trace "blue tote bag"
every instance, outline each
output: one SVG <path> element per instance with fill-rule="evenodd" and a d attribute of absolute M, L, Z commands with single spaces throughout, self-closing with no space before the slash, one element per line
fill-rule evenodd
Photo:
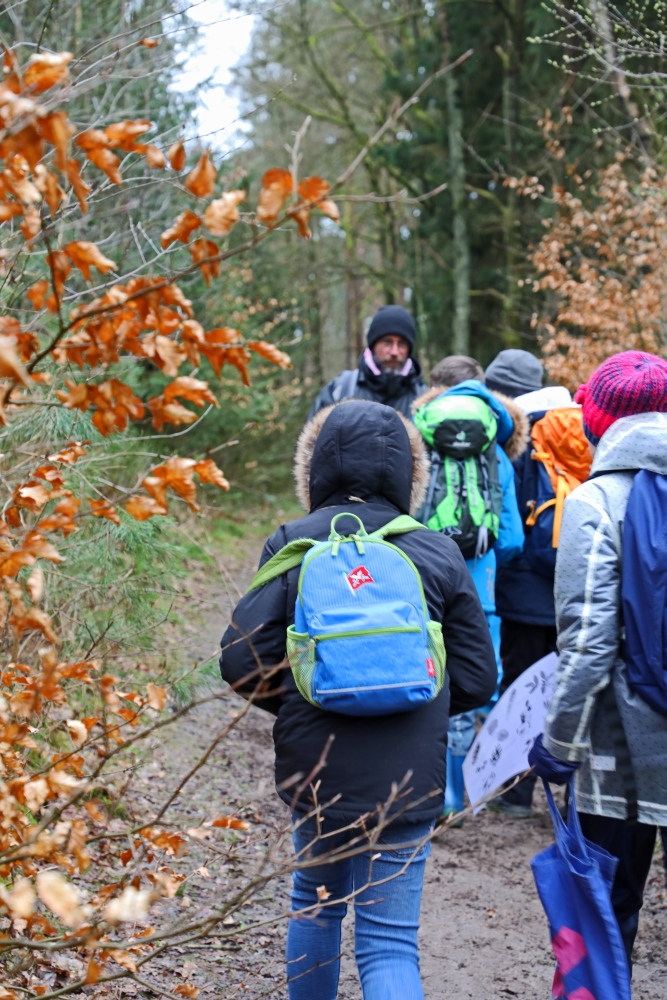
<path fill-rule="evenodd" d="M 622 939 L 610 898 L 617 862 L 609 853 L 584 838 L 577 813 L 574 792 L 574 781 L 570 785 L 570 804 L 567 826 L 557 809 L 549 785 L 543 782 L 554 826 L 556 843 L 536 856 L 531 863 L 538 893 L 549 922 L 552 945 L 557 962 L 551 996 L 568 1000 L 631 1000 L 630 972 Z"/>

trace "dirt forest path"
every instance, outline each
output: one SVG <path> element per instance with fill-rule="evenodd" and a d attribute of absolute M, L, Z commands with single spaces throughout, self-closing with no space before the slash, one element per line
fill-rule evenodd
<path fill-rule="evenodd" d="M 529 861 L 553 840 L 544 796 L 539 796 L 532 820 L 515 820 L 486 812 L 436 841 L 427 865 L 420 935 L 425 996 L 431 1000 L 492 1000 L 511 997 L 549 1000 L 554 966 L 544 916 L 535 891 Z M 219 746 L 173 807 L 172 817 L 184 825 L 207 809 L 215 813 L 217 799 L 253 809 L 258 821 L 276 829 L 285 821 L 286 811 L 273 790 L 272 717 L 253 707 L 226 741 Z M 183 977 L 202 990 L 202 998 L 236 995 L 243 997 L 286 997 L 282 959 L 285 922 L 250 936 L 240 935 L 231 949 L 209 946 L 181 954 Z M 205 705 L 174 727 L 135 786 L 133 807 L 138 814 L 155 806 L 195 763 L 223 722 L 242 706 L 231 692 L 227 698 Z M 661 849 L 656 854 L 640 925 L 634 974 L 635 1000 L 667 1000 L 667 907 Z M 187 657 L 202 658 L 212 655 L 229 616 L 234 592 L 229 590 L 230 579 L 242 590 L 252 575 L 261 547 L 242 539 L 234 555 L 224 559 L 229 583 L 211 586 L 211 573 L 203 572 L 189 582 L 194 596 L 205 597 L 206 616 L 186 625 Z M 217 888 L 225 885 L 225 873 L 209 865 L 210 877 L 192 877 L 182 897 L 172 901 L 175 908 L 187 906 L 191 911 L 215 904 Z M 339 997 L 343 1000 L 361 1000 L 353 957 L 353 929 L 349 915 L 344 926 L 344 954 Z M 287 911 L 289 886 L 287 880 L 272 887 L 248 908 L 248 917 L 270 917 Z M 208 861 L 202 844 L 202 865 Z"/>

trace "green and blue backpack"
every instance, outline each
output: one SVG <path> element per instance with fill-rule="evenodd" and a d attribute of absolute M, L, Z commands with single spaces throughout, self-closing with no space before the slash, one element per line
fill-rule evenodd
<path fill-rule="evenodd" d="M 419 408 L 413 421 L 431 450 L 431 475 L 426 502 L 418 518 L 430 528 L 449 536 L 457 543 L 466 559 L 480 557 L 493 547 L 498 537 L 502 502 L 502 489 L 498 475 L 498 462 L 496 450 L 497 419 L 489 405 L 478 396 L 443 393 Z"/>
<path fill-rule="evenodd" d="M 286 646 L 289 661 L 298 690 L 308 702 L 325 710 L 353 716 L 376 716 L 412 710 L 434 699 L 443 687 L 445 672 L 445 652 L 440 622 L 431 622 L 420 575 L 410 557 L 386 538 L 425 527 L 405 514 L 395 518 L 380 529 L 368 535 L 360 518 L 348 512 L 334 516 L 328 541 L 320 542 L 305 538 L 292 541 L 261 566 L 249 589 L 256 589 L 290 569 L 301 565 L 294 625 L 288 626 Z M 343 536 L 335 528 L 339 518 L 351 518 L 359 526 L 352 535 Z"/>

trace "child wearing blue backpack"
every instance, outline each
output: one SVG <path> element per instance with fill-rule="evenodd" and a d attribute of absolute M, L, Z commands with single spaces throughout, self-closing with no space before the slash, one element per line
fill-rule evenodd
<path fill-rule="evenodd" d="M 240 693 L 276 716 L 274 732 L 277 792 L 292 809 L 294 846 L 300 865 L 293 875 L 292 912 L 304 916 L 290 920 L 287 941 L 287 970 L 290 1000 L 335 1000 L 338 989 L 341 923 L 352 893 L 355 907 L 355 952 L 364 1000 L 422 1000 L 417 935 L 423 878 L 432 827 L 443 811 L 449 714 L 482 707 L 496 686 L 495 657 L 478 596 L 456 543 L 411 519 L 423 502 L 430 472 L 426 452 L 416 428 L 390 407 L 370 401 L 349 400 L 320 411 L 306 426 L 298 442 L 295 469 L 298 495 L 308 514 L 279 528 L 266 543 L 258 571 L 222 640 L 221 675 Z M 391 820 L 370 857 L 367 849 L 336 862 L 313 863 L 312 858 L 342 849 L 353 838 L 364 847 L 364 829 L 373 830 L 382 809 L 399 787 L 401 791 L 388 812 Z M 312 814 L 315 801 L 322 804 L 323 829 Z M 294 791 L 309 776 L 301 796 Z"/>
<path fill-rule="evenodd" d="M 584 836 L 618 859 L 611 900 L 630 961 L 658 827 L 667 823 L 667 360 L 641 351 L 627 351 L 605 361 L 574 397 L 582 406 L 584 430 L 595 452 L 589 479 L 566 498 L 556 562 L 555 589 L 559 658 L 552 700 L 543 736 L 538 738 L 529 758 L 541 778 L 561 783 L 574 771 L 576 800 Z"/>
<path fill-rule="evenodd" d="M 476 360 L 465 356 L 450 356 L 439 362 L 430 374 L 431 389 L 415 401 L 415 423 L 431 450 L 432 468 L 426 502 L 417 517 L 427 526 L 452 538 L 460 548 L 479 594 L 492 638 L 500 676 L 500 619 L 496 616 L 495 591 L 496 569 L 522 552 L 524 535 L 521 517 L 517 505 L 512 462 L 522 455 L 528 443 L 528 422 L 522 410 L 508 398 L 488 390 L 484 383 L 484 372 Z M 463 761 L 475 737 L 476 712 L 454 714 L 450 721 L 447 763 L 446 813 L 461 811 L 464 803 Z"/>

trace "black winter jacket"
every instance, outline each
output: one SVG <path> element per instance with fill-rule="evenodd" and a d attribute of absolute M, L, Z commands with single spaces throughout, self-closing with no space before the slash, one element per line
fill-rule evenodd
<path fill-rule="evenodd" d="M 496 684 L 496 666 L 488 628 L 474 584 L 456 544 L 438 532 L 419 530 L 391 539 L 413 560 L 421 575 L 430 616 L 442 624 L 447 657 L 446 682 L 441 694 L 432 702 L 413 711 L 381 717 L 358 718 L 329 713 L 311 705 L 299 694 L 288 667 L 272 680 L 271 691 L 258 704 L 275 714 L 276 781 L 278 786 L 299 771 L 306 776 L 316 764 L 330 734 L 335 738 L 320 776 L 319 802 L 341 797 L 326 813 L 336 823 L 347 823 L 376 808 L 390 794 L 391 786 L 412 771 L 410 800 L 437 793 L 406 813 L 409 821 L 433 820 L 442 813 L 449 715 L 480 707 L 488 701 Z M 348 509 L 360 516 L 369 532 L 421 504 L 429 470 L 418 432 L 388 407 L 354 400 L 337 405 L 307 426 L 299 441 L 296 467 L 300 497 L 311 507 L 311 514 L 280 527 L 265 545 L 260 565 L 289 541 L 301 537 L 327 539 L 333 516 Z M 268 667 L 285 659 L 285 630 L 293 622 L 299 572 L 296 568 L 243 597 L 222 640 L 221 668 L 223 677 L 241 693 L 254 691 L 256 679 L 244 685 L 243 680 L 256 670 L 257 658 Z M 292 800 L 293 788 L 278 792 L 287 803 Z M 305 793 L 297 808 L 310 808 L 309 793 Z M 354 529 L 343 520 L 336 526 L 343 532 Z"/>
<path fill-rule="evenodd" d="M 354 398 L 370 400 L 388 405 L 400 412 L 409 420 L 412 416 L 412 404 L 417 397 L 426 391 L 427 387 L 421 377 L 421 367 L 416 359 L 412 358 L 412 370 L 408 375 L 402 376 L 392 373 L 374 374 L 368 367 L 362 353 L 359 359 L 357 370 L 346 370 L 334 378 L 320 391 L 311 408 L 308 418 L 309 421 L 323 408 L 347 398 Z"/>

